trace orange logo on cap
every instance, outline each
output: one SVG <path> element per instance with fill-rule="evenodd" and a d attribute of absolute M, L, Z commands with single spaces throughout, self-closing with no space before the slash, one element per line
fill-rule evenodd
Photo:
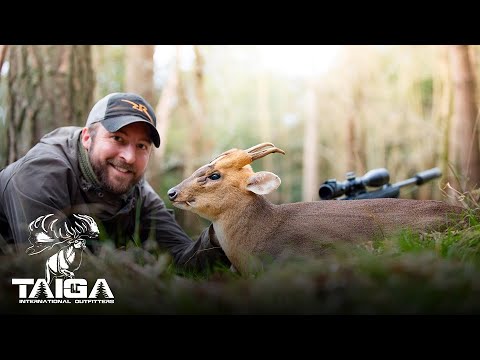
<path fill-rule="evenodd" d="M 138 104 L 134 102 L 128 100 L 122 99 L 123 100 L 120 100 L 128 103 L 132 105 L 132 108 L 142 112 L 146 114 L 150 120 L 150 121 L 153 125 L 153 120 L 148 112 L 147 108 L 143 105 L 142 104 Z"/>

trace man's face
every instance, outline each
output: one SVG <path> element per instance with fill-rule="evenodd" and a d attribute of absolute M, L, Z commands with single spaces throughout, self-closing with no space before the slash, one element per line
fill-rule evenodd
<path fill-rule="evenodd" d="M 101 124 L 96 126 L 96 134 L 92 137 L 87 128 L 84 128 L 82 134 L 82 142 L 88 153 L 90 162 L 95 173 L 102 186 L 107 190 L 116 194 L 123 194 L 129 191 L 142 177 L 146 169 L 151 151 L 152 145 L 149 135 L 148 125 L 144 123 L 138 122 L 126 126 L 113 133 L 108 132 Z"/>

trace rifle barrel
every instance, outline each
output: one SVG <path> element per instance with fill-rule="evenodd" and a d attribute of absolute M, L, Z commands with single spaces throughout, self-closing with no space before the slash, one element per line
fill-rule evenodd
<path fill-rule="evenodd" d="M 392 184 L 392 187 L 396 187 L 400 188 L 404 186 L 415 184 L 417 183 L 417 178 L 415 177 L 414 177 Z"/>
<path fill-rule="evenodd" d="M 396 183 L 391 185 L 394 187 L 398 187 L 398 188 L 409 185 L 413 184 L 420 185 L 424 184 L 426 182 L 435 178 L 441 177 L 442 174 L 439 168 L 433 168 L 418 173 L 413 177 Z"/>

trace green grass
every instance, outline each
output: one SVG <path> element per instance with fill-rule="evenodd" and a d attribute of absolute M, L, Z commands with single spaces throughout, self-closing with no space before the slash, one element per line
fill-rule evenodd
<path fill-rule="evenodd" d="M 43 277 L 44 259 L 21 254 L 0 256 L 0 313 L 133 314 L 475 314 L 480 313 L 480 224 L 478 216 L 472 211 L 460 222 L 442 232 L 419 234 L 404 232 L 394 237 L 353 248 L 340 248 L 333 254 L 320 259 L 298 259 L 273 263 L 262 272 L 252 276 L 243 276 L 232 272 L 224 266 L 219 266 L 206 273 L 186 272 L 175 267 L 167 254 L 153 253 L 134 246 L 120 252 L 105 244 L 96 256 L 86 253 L 81 267 L 76 273 L 77 277 L 87 279 L 90 287 L 97 278 L 105 278 L 115 296 L 115 304 L 94 305 L 82 304 L 18 304 L 18 286 L 11 286 L 11 278 Z"/>

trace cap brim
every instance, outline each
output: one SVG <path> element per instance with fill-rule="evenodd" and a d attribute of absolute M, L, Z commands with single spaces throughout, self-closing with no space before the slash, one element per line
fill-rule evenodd
<path fill-rule="evenodd" d="M 123 127 L 136 122 L 142 122 L 148 124 L 150 128 L 150 132 L 152 141 L 157 149 L 160 145 L 160 136 L 157 129 L 153 124 L 146 120 L 140 117 L 132 116 L 118 116 L 120 117 L 108 118 L 99 122 L 104 126 L 107 131 L 111 132 L 115 132 Z"/>

